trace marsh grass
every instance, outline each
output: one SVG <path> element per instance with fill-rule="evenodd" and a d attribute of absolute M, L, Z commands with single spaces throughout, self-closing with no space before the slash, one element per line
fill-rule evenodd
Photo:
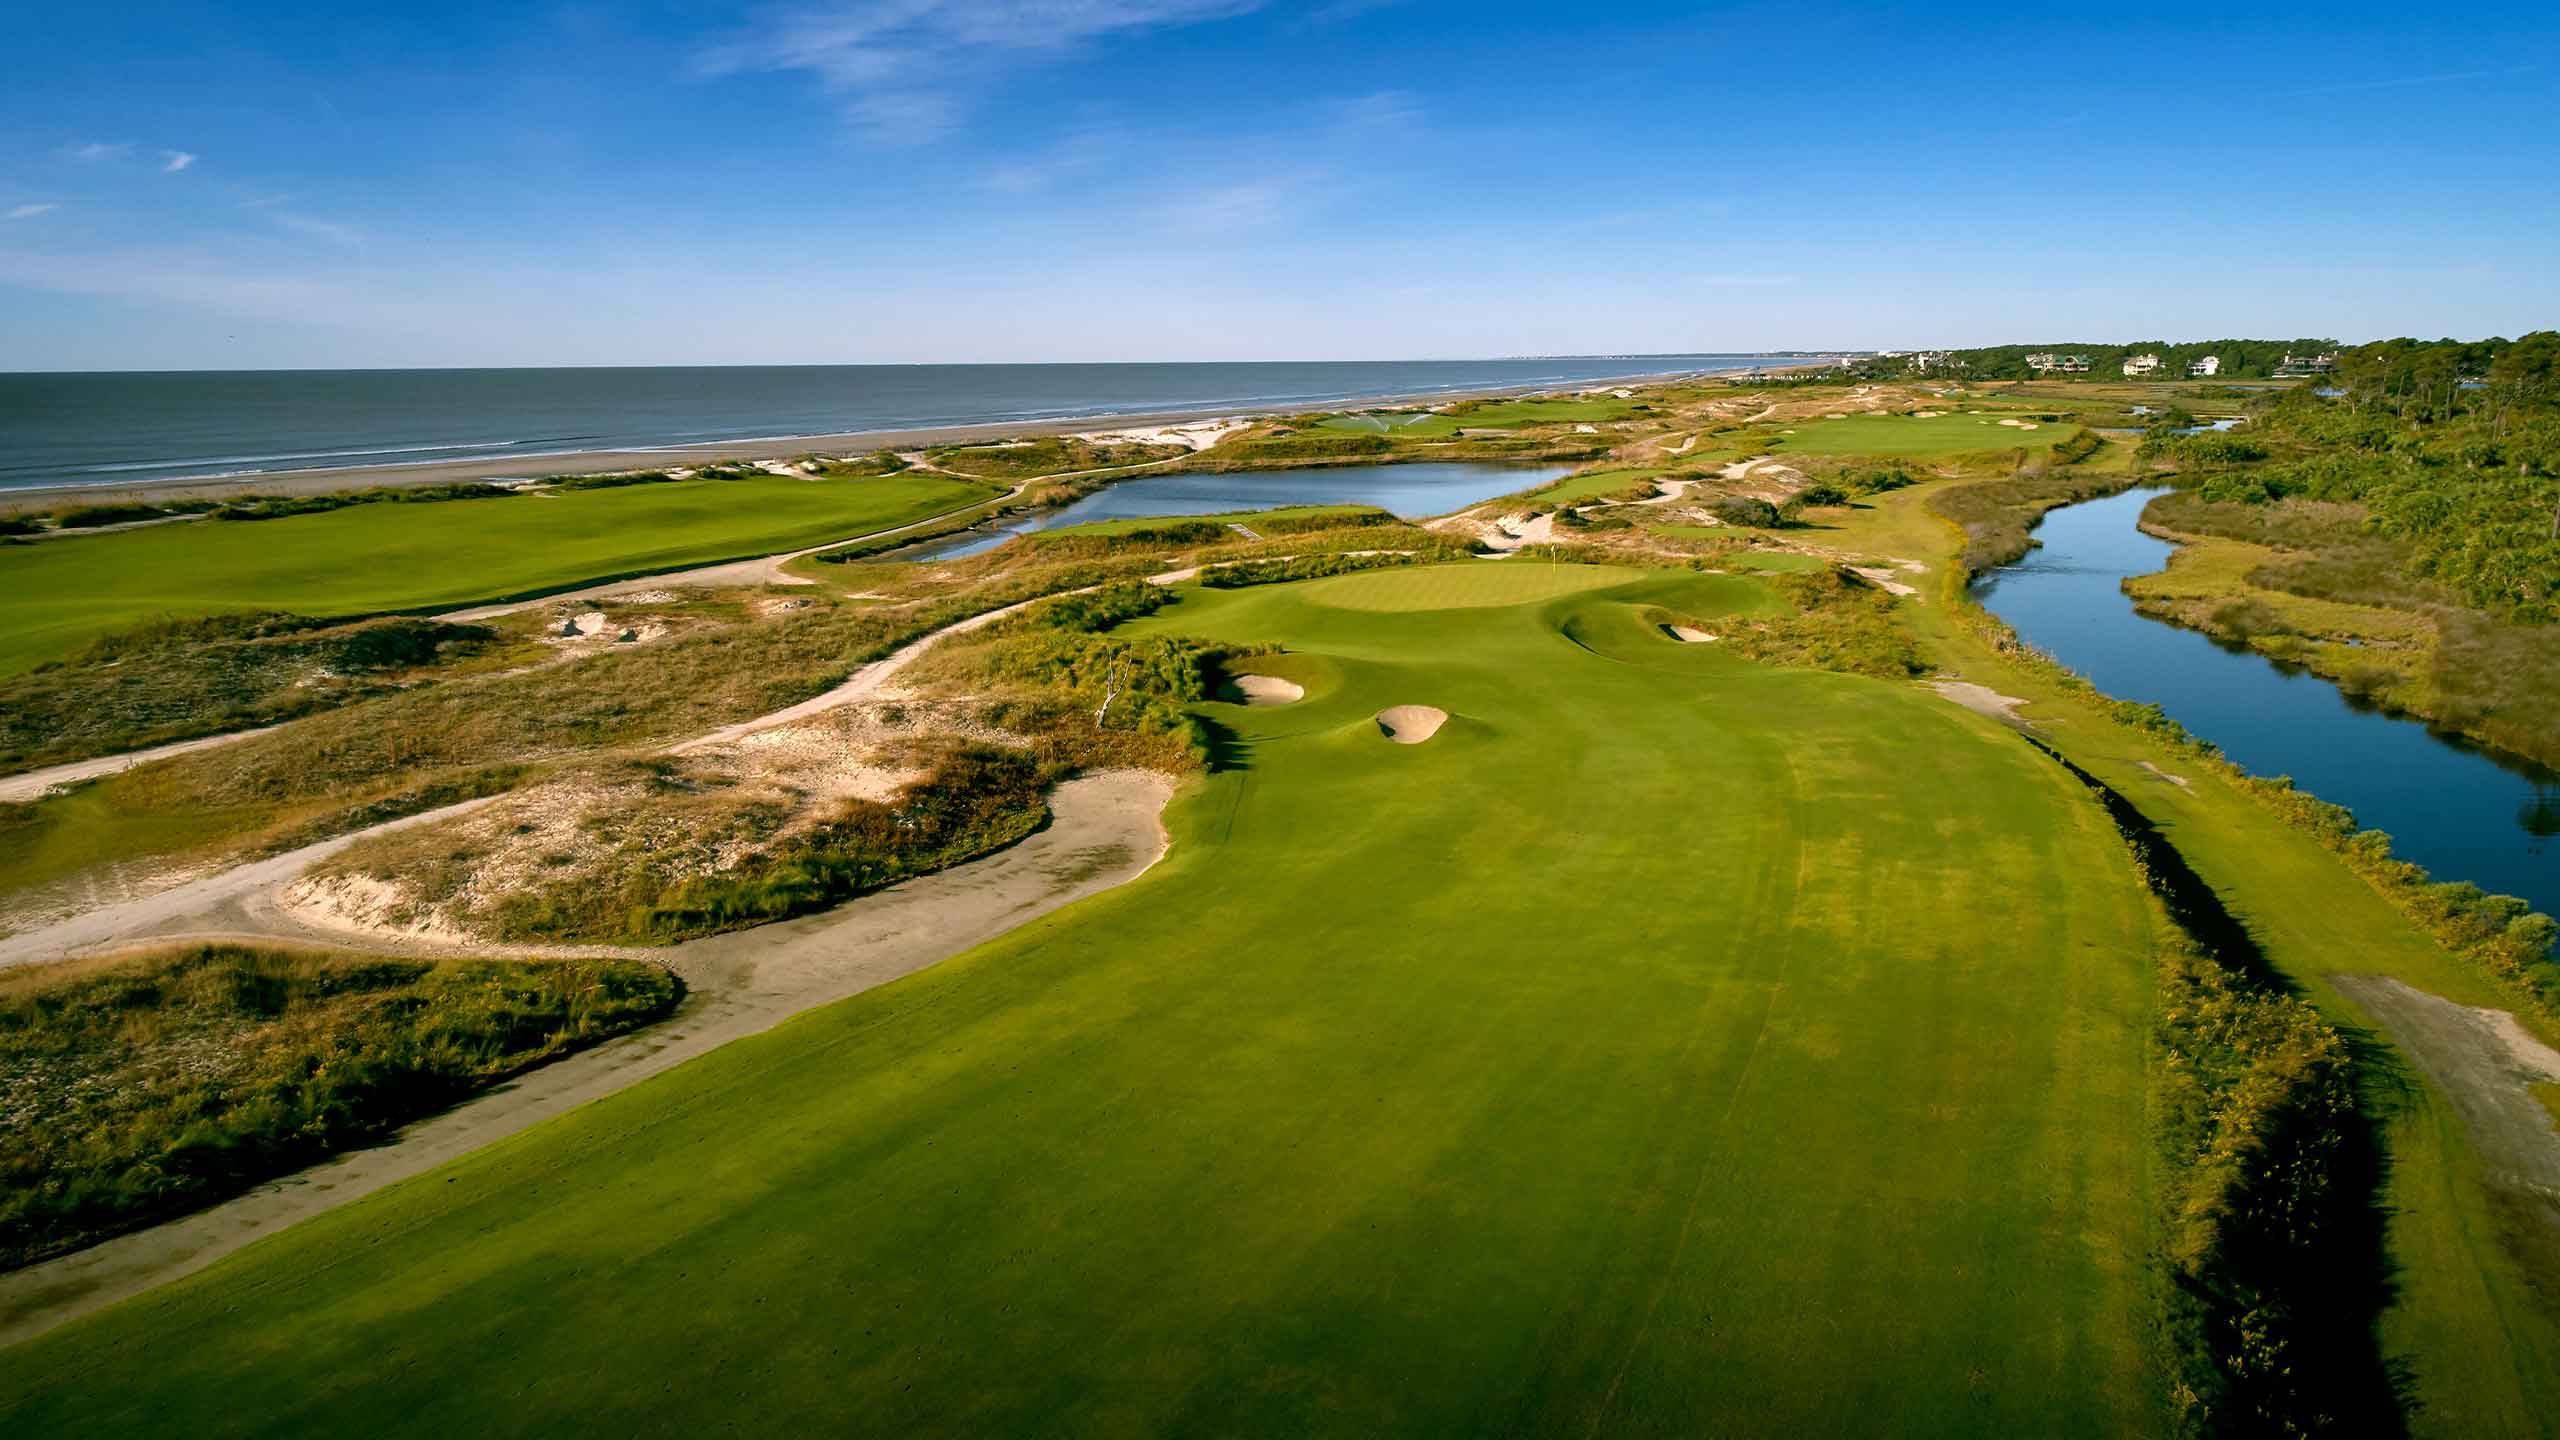
<path fill-rule="evenodd" d="M 681 995 L 675 978 L 653 965 L 617 960 L 422 960 L 265 946 L 192 945 L 111 959 L 29 967 L 0 974 L 0 1267 L 16 1267 L 213 1202 L 352 1146 L 362 1145 L 524 1069 L 664 1016 Z"/>

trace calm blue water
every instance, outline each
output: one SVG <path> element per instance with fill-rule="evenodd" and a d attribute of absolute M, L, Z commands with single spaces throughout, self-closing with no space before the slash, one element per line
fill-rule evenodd
<path fill-rule="evenodd" d="M 183 477 L 516 457 L 892 429 L 1187 410 L 1312 408 L 1377 397 L 1515 386 L 1559 386 L 1646 374 L 1747 368 L 1768 357 L 1699 354 L 1462 361 L 620 368 L 0 374 L 0 489 L 38 485 L 104 485 Z"/>
<path fill-rule="evenodd" d="M 2543 912 L 2560 914 L 2560 775 L 2351 703 L 2333 684 L 2191 631 L 2139 616 L 2118 586 L 2123 579 L 2163 569 L 2174 546 L 2138 532 L 2136 520 L 2156 488 L 2054 510 L 2035 531 L 2043 547 L 1984 583 L 1978 597 L 2027 639 L 2117 698 L 2154 702 L 2253 774 L 2292 776 L 2303 789 L 2354 811 L 2361 825 L 2390 832 L 2397 854 L 2424 866 L 2440 880 L 2468 880 L 2496 893 L 2522 896 Z"/>
<path fill-rule="evenodd" d="M 1496 496 L 1527 489 L 1570 473 L 1571 466 L 1522 467 L 1476 463 L 1413 463 L 1409 464 L 1147 477 L 1125 480 L 1069 505 L 884 556 L 897 560 L 945 559 L 981 553 L 1025 533 L 1103 520 L 1197 516 L 1305 505 L 1366 504 L 1408 517 L 1444 514 Z"/>

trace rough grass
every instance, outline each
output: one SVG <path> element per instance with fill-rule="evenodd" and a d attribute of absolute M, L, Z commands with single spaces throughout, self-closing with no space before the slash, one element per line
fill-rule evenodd
<path fill-rule="evenodd" d="M 648 572 L 799 547 L 906 523 L 986 499 L 986 488 L 957 478 L 909 473 L 855 482 L 783 479 L 697 480 L 458 504 L 363 505 L 242 525 L 186 524 L 0 547 L 0 675 L 72 653 L 92 638 L 160 616 L 261 609 L 332 618 L 431 608 L 562 588 L 586 579 Z"/>
<path fill-rule="evenodd" d="M 158 623 L 100 637 L 74 657 L 0 680 L 0 772 L 19 771 L 272 723 L 342 705 L 408 684 L 530 653 L 489 627 L 400 617 L 341 626 L 290 615 L 250 614 Z"/>
<path fill-rule="evenodd" d="M 1737 654 L 1759 661 L 1899 680 L 1927 672 L 1927 667 L 1909 633 L 1896 623 L 1894 596 L 1870 583 L 1834 567 L 1779 574 L 1770 583 L 1784 606 L 1778 613 L 1737 617 L 1718 625 L 1704 625 L 1702 617 L 1684 617 L 1683 621 L 1716 631 L 1721 643 Z"/>
<path fill-rule="evenodd" d="M 548 671 L 471 678 L 402 692 L 306 718 L 285 729 L 135 768 L 31 805 L 0 808 L 0 896 L 19 896 L 97 867 L 220 850 L 279 849 L 512 785 L 536 767 L 611 748 L 666 743 L 769 712 L 821 692 L 902 642 L 981 609 L 1110 577 L 1107 565 L 1025 568 L 966 597 L 899 607 L 816 606 L 752 624 L 714 629 L 584 659 L 570 676 Z"/>
<path fill-rule="evenodd" d="M 0 1267 L 14 1267 L 210 1203 L 384 1134 L 526 1068 L 658 1018 L 674 1007 L 680 987 L 659 967 L 620 960 L 421 960 L 270 947 L 201 945 L 0 972 Z"/>
<path fill-rule="evenodd" d="M 574 848 L 537 871 L 506 882 L 492 875 L 492 836 L 466 822 L 411 829 L 373 838 L 333 858 L 314 873 L 361 875 L 399 884 L 412 908 L 440 907 L 471 934 L 499 942 L 663 944 L 805 914 L 1003 848 L 1038 828 L 1048 816 L 1041 794 L 1054 775 L 1029 753 L 950 742 L 919 741 L 899 761 L 925 773 L 885 800 L 796 797 L 736 776 L 705 777 L 672 760 L 615 766 L 624 782 L 603 792 L 609 808 L 586 810 Z"/>
<path fill-rule="evenodd" d="M 1016 481 L 1043 475 L 1143 464 L 1182 457 L 1192 452 L 1185 444 L 1098 443 L 1071 437 L 1053 437 L 1009 444 L 946 447 L 928 452 L 928 458 L 937 468 L 986 480 Z"/>

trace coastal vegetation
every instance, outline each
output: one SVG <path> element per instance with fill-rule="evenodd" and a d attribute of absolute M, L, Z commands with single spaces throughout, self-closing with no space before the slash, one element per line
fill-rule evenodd
<path fill-rule="evenodd" d="M 17 1266 L 220 1199 L 375 1138 L 526 1069 L 656 1019 L 674 1007 L 680 987 L 659 967 L 621 960 L 429 960 L 261 945 L 178 945 L 119 957 L 0 970 L 0 1270 Z"/>
<path fill-rule="evenodd" d="M 2181 486 L 2152 516 L 2203 538 L 2164 579 L 2231 631 L 2281 646 L 2317 605 L 2400 626 L 2537 635 L 2518 585 L 2455 537 L 2540 495 L 2530 398 L 2348 355 L 2336 396 L 2187 384 L 1718 384 L 1263 422 L 1178 466 L 1415 457 L 1510 444 L 1589 455 L 1579 472 L 1424 523 L 1340 505 L 1065 527 L 929 565 L 883 561 L 873 539 L 792 566 L 804 581 L 666 601 L 689 628 L 512 674 L 523 627 L 391 669 L 272 732 L 0 810 L 0 894 L 27 914 L 132 868 L 262 854 L 473 795 L 481 809 L 361 840 L 284 894 L 372 898 L 347 933 L 434 945 L 678 941 L 802 913 L 1005 846 L 1042 823 L 1061 777 L 1132 765 L 1181 777 L 1166 859 L 1129 885 L 587 1106 L 442 1172 L 302 1224 L 196 1280 L 0 1354 L 0 1410 L 46 1428 L 252 1428 L 235 1395 L 302 1384 L 266 1433 L 722 1424 L 740 1363 L 776 1424 L 864 1410 L 902 1431 L 1223 1427 L 1249 1432 L 1844 1430 L 1886 1412 L 1944 1433 L 2531 1433 L 2560 1411 L 2551 1257 L 2442 1082 L 2410 1067 L 2351 983 L 2380 976 L 2560 1039 L 2551 920 L 2408 864 L 2336 806 L 2232 766 L 2155 706 L 2102 695 L 1977 608 L 1966 582 L 2027 552 L 2045 510 L 2154 479 Z M 2393 480 L 2348 499 L 2280 491 L 2364 417 L 2384 416 Z M 362 629 L 291 620 L 267 635 L 173 626 L 169 653 L 331 643 Z M 898 683 L 750 734 L 702 737 L 819 695 L 894 652 Z M 527 1391 L 452 1386 L 466 1353 L 497 1342 L 544 1381 Z M 162 641 L 138 634 L 52 673 L 66 698 Z M 2176 433 L 2228 404 L 2251 418 L 2225 437 Z M 253 700 L 293 671 L 230 660 Z"/>
<path fill-rule="evenodd" d="M 2142 609 L 2322 673 L 2359 696 L 2550 764 L 2560 757 L 2560 521 L 2560 337 L 2547 332 L 2483 346 L 2397 342 L 2342 351 L 2332 395 L 2299 388 L 2260 406 L 2237 436 L 2158 437 L 2144 444 L 2145 459 L 2180 489 L 2147 509 L 2146 525 L 2192 544 L 2164 574 L 2135 584 Z"/>
<path fill-rule="evenodd" d="M 1241 763 L 1203 775 L 1167 815 L 1174 846 L 1149 876 L 1050 922 L 688 1065 L 409 1186 L 303 1224 L 200 1281 L 0 1355 L 0 1403 L 34 1424 L 176 1415 L 219 1435 L 245 1415 L 214 1400 L 280 1372 L 331 1377 L 264 1429 L 399 1432 L 458 1423 L 708 1425 L 728 1406 L 710 1375 L 734 1353 L 766 1356 L 758 1390 L 785 1425 L 856 1394 L 883 1422 L 914 1433 L 1124 1424 L 1172 1429 L 1206 1405 L 1239 1430 L 1446 1434 L 1501 1427 L 1691 1430 L 1746 1412 L 1787 1430 L 1852 1427 L 1885 1405 L 1934 1427 L 2158 1434 L 2167 1403 L 2149 1377 L 2143 1088 L 2150 919 L 2122 846 L 2068 778 L 2009 737 L 1906 684 L 1767 665 L 1663 638 L 1648 612 L 1721 616 L 1767 603 L 1758 578 L 1516 561 L 1412 567 L 1180 597 L 1106 634 L 1282 648 L 1309 685 L 1298 705 L 1218 712 Z M 453 1345 L 493 1334 L 544 1384 L 527 1394 L 441 1384 Z M 1427 744 L 1388 744 L 1371 717 L 1416 702 L 1453 717 Z M 151 1357 L 125 1341 L 172 1325 L 201 1338 Z M 629 1246 L 683 1214 L 682 1242 Z M 1636 924 L 1642 944 L 1574 944 Z M 684 1314 L 641 1302 L 681 1285 Z M 583 1203 L 555 1201 L 567 1165 Z"/>
<path fill-rule="evenodd" d="M 527 661 L 537 648 L 490 625 L 395 617 L 340 625 L 272 611 L 158 621 L 97 637 L 76 654 L 0 680 L 0 773 L 68 762 L 233 730 L 272 724 L 433 679 Z"/>

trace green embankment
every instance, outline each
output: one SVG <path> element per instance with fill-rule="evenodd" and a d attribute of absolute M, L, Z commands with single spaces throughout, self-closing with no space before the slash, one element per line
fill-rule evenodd
<path fill-rule="evenodd" d="M 2560 1319 L 2521 1268 L 2502 1231 L 2510 1222 L 2479 1184 L 2480 1163 L 2454 1105 L 2392 1051 L 2377 1024 L 2328 981 L 2335 974 L 2384 974 L 2461 1004 L 2518 1010 L 2517 997 L 2445 951 L 2335 857 L 2242 790 L 2155 737 L 2108 719 L 2041 670 L 1995 656 L 1963 619 L 1961 594 L 1951 588 L 1955 530 L 1929 514 L 1928 501 L 1953 486 L 1936 483 L 1879 497 L 1826 542 L 1927 558 L 1939 578 L 1906 613 L 1928 654 L 1948 673 L 2029 702 L 2021 714 L 2040 725 L 2041 738 L 2126 797 L 2157 827 L 2239 918 L 2276 968 L 2366 1051 L 2363 1088 L 2388 1159 L 2382 1194 L 2394 1299 L 2379 1320 L 2384 1359 L 2406 1369 L 2413 1431 L 2428 1436 L 2560 1434 Z"/>
<path fill-rule="evenodd" d="M 1764 607 L 1760 581 L 1507 561 L 1188 595 L 1139 629 L 1291 647 L 1267 667 L 1308 687 L 1294 707 L 1218 710 L 1230 764 L 1176 800 L 1169 859 L 1140 881 L 931 970 L 717 1053 L 0 1357 L 0 1411 L 29 1433 L 393 1434 L 705 1431 L 749 1415 L 771 1432 L 1136 1434 L 1823 1433 L 2159 1433 L 2143 1103 L 2152 919 L 2123 847 L 2073 779 L 2008 734 L 1911 686 L 1766 667 L 1664 637 L 1651 617 Z M 1371 715 L 1410 702 L 1454 715 L 1428 744 L 1389 744 Z"/>
<path fill-rule="evenodd" d="M 908 473 L 875 479 L 822 481 L 781 478 L 684 481 L 446 504 L 370 504 L 264 521 L 184 523 L 0 547 L 0 673 L 10 673 L 75 650 L 94 637 L 157 616 L 227 610 L 277 610 L 317 616 L 341 616 L 454 605 L 569 586 L 584 580 L 674 568 L 795 548 L 916 521 L 992 497 L 995 488 L 948 477 Z"/>

